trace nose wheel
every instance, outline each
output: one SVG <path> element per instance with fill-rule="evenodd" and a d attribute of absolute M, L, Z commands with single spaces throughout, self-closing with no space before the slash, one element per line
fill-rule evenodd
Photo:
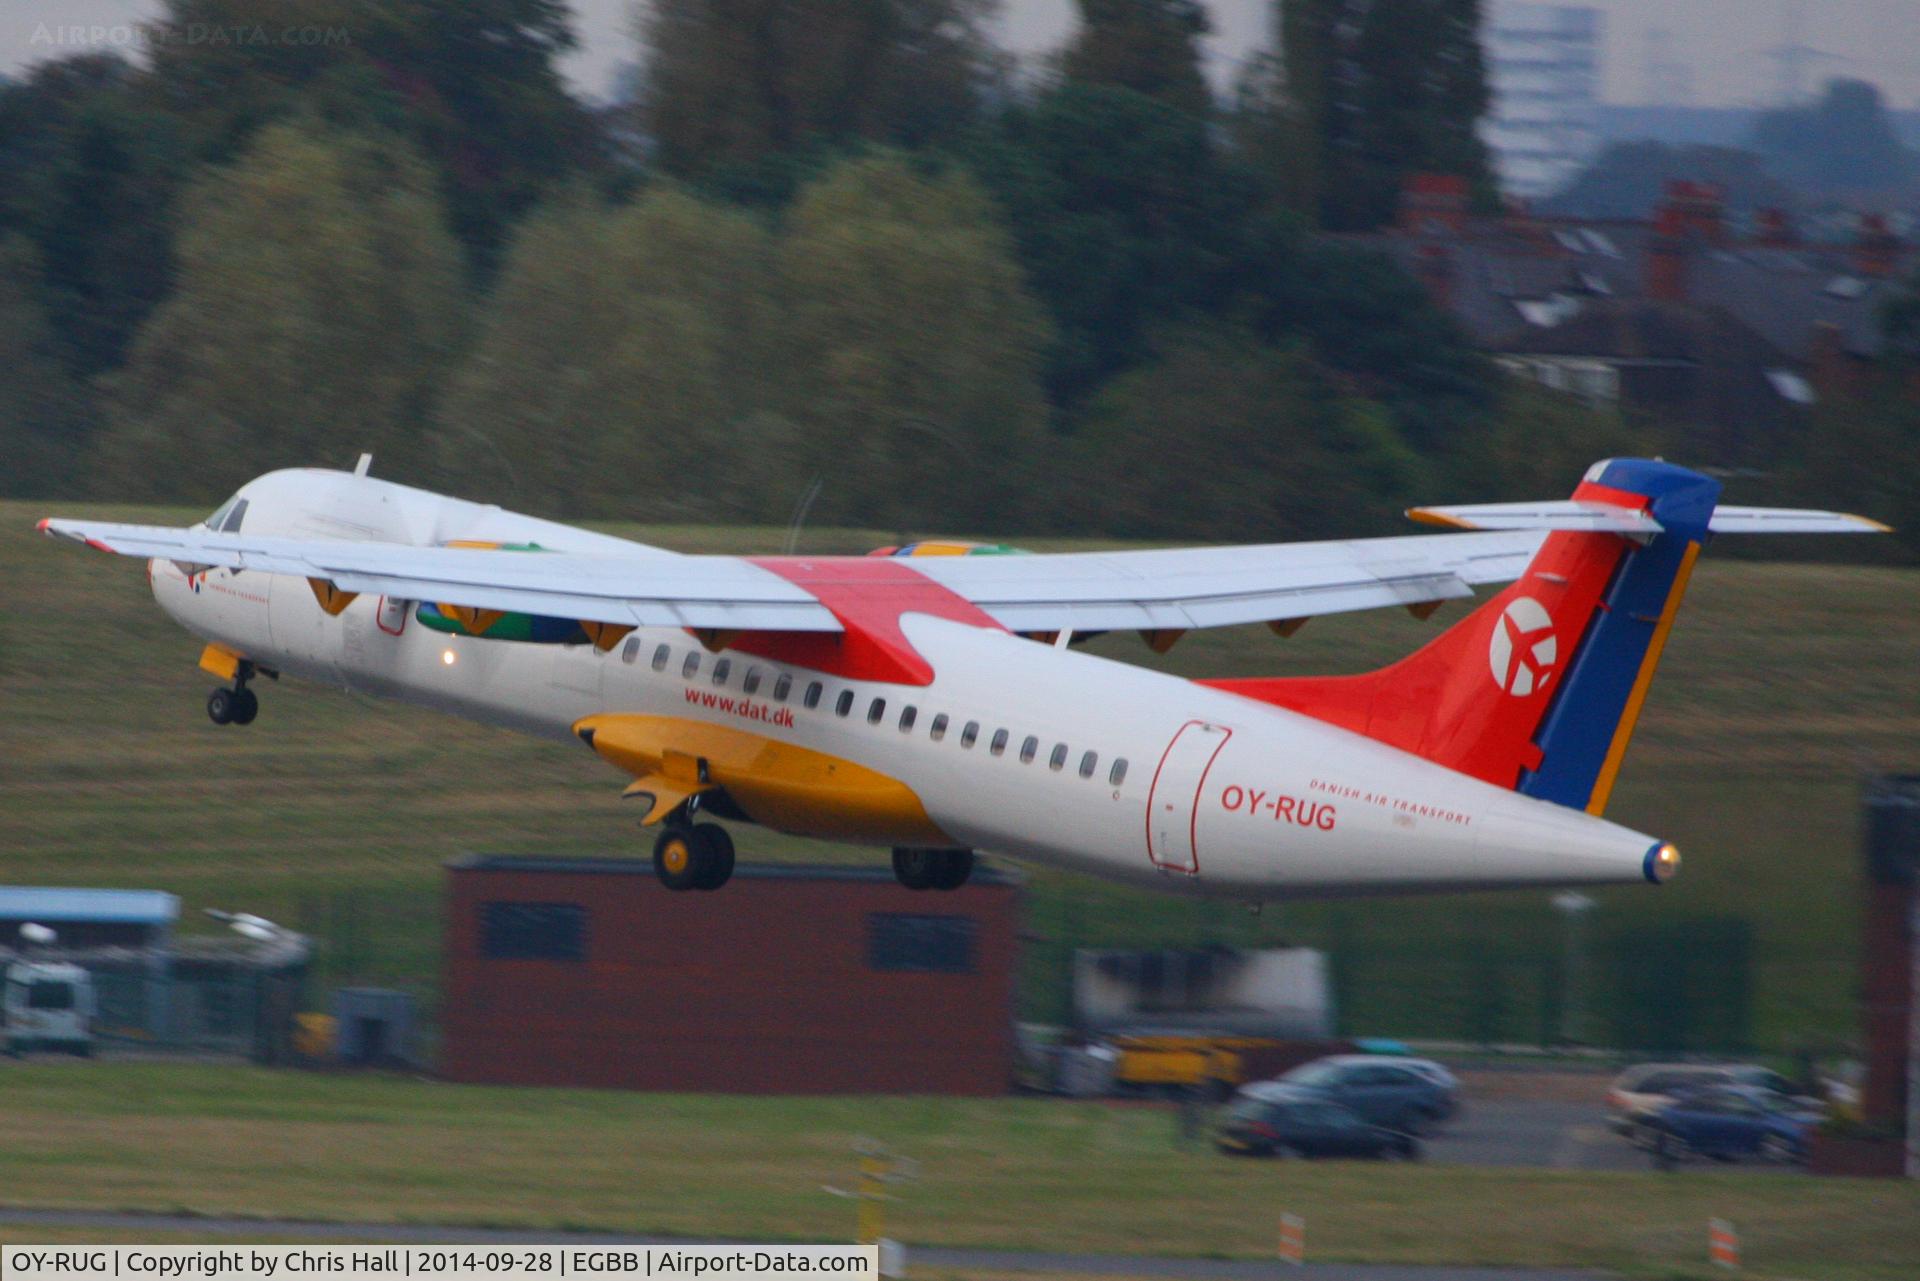
<path fill-rule="evenodd" d="M 207 698 L 207 713 L 215 725 L 249 725 L 257 717 L 259 706 L 257 695 L 247 687 L 247 682 L 254 670 L 252 664 L 243 660 L 236 672 L 234 687 L 215 688 Z"/>
<path fill-rule="evenodd" d="M 735 865 L 734 845 L 727 831 L 717 824 L 703 823 L 690 825 L 675 823 L 664 828 L 656 841 L 653 858 L 656 875 L 669 890 L 718 890 L 730 879 Z"/>

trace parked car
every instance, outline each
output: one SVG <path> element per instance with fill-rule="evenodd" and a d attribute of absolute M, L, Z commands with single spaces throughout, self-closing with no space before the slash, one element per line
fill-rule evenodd
<path fill-rule="evenodd" d="M 1805 1161 L 1809 1133 L 1822 1120 L 1820 1113 L 1806 1109 L 1791 1096 L 1764 1088 L 1745 1085 L 1724 1085 L 1696 1091 L 1657 1110 L 1641 1123 L 1649 1136 L 1656 1167 L 1670 1170 L 1677 1162 L 1696 1156 L 1725 1161 L 1755 1158 L 1785 1165 Z"/>
<path fill-rule="evenodd" d="M 1791 1100 L 1804 1109 L 1817 1110 L 1823 1106 L 1819 1100 L 1800 1095 L 1791 1082 L 1772 1070 L 1754 1064 L 1691 1064 L 1653 1063 L 1632 1066 L 1616 1077 L 1607 1095 L 1608 1125 L 1643 1148 L 1651 1143 L 1651 1135 L 1643 1123 L 1654 1113 L 1692 1092 L 1726 1086 L 1739 1086 L 1760 1089 L 1776 1097 Z"/>
<path fill-rule="evenodd" d="M 1415 1160 L 1420 1156 L 1420 1141 L 1411 1134 L 1368 1123 L 1353 1111 L 1313 1091 L 1266 1081 L 1245 1088 L 1238 1095 L 1216 1137 L 1216 1147 L 1229 1154 L 1266 1156 L 1349 1157 Z"/>
<path fill-rule="evenodd" d="M 1367 1055 L 1336 1055 L 1307 1062 L 1278 1078 L 1278 1084 L 1312 1091 L 1355 1112 L 1371 1125 L 1412 1134 L 1424 1134 L 1460 1109 L 1458 1083 L 1444 1067 L 1428 1060 Z"/>
<path fill-rule="evenodd" d="M 92 1023 L 95 1013 L 95 993 L 91 975 L 82 967 L 64 963 L 17 961 L 7 968 L 0 1009 L 4 1011 L 4 1049 L 10 1056 L 37 1049 L 57 1049 L 84 1056 L 93 1055 Z"/>

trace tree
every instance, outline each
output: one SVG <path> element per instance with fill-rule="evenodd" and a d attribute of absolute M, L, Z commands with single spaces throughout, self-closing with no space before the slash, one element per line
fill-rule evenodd
<path fill-rule="evenodd" d="M 1848 79 L 1830 80 L 1820 102 L 1766 113 L 1754 123 L 1752 145 L 1775 176 L 1815 196 L 1885 191 L 1906 186 L 1920 176 L 1920 158 L 1900 143 L 1879 90 L 1870 83 Z"/>
<path fill-rule="evenodd" d="M 1406 176 L 1422 172 L 1456 174 L 1490 191 L 1488 157 L 1476 129 L 1490 102 L 1479 36 L 1482 0 L 1283 0 L 1282 24 L 1286 81 L 1298 109 L 1318 136 L 1322 222 L 1338 231 L 1370 229 L 1392 220 Z"/>
<path fill-rule="evenodd" d="M 1304 351 L 1268 346 L 1244 330 L 1213 326 L 1167 332 L 1161 357 L 1116 379 L 1094 399 L 1070 448 L 1076 502 L 1069 514 L 1072 527 L 1142 537 L 1258 541 L 1330 537 L 1377 532 L 1381 509 L 1422 496 L 1428 469 L 1378 405 L 1342 393 Z"/>
<path fill-rule="evenodd" d="M 640 32 L 646 53 L 639 117 L 663 170 L 731 190 L 763 190 L 783 199 L 810 168 L 784 169 L 795 157 L 861 140 L 915 146 L 953 135 L 974 119 L 979 92 L 998 66 L 984 31 L 998 0 L 654 0 L 643 11 Z"/>
<path fill-rule="evenodd" d="M 274 465 L 346 464 L 363 448 L 376 452 L 389 475 L 404 475 L 423 458 L 421 434 L 440 373 L 456 346 L 462 301 L 459 249 L 444 224 L 431 173 L 404 143 L 289 123 L 265 127 L 234 166 L 211 174 L 182 199 L 177 290 L 141 329 L 124 370 L 108 381 L 110 425 L 97 459 L 103 491 L 130 497 L 213 496 Z"/>
<path fill-rule="evenodd" d="M 826 480 L 819 512 L 841 522 L 902 529 L 953 529 L 957 524 L 989 525 L 1013 519 L 1048 420 L 1039 374 L 1049 332 L 1042 311 L 1028 293 L 1010 241 L 990 201 L 972 180 L 955 170 L 923 175 L 901 156 L 883 155 L 845 162 L 803 191 L 791 209 L 779 253 L 786 329 L 792 335 L 793 405 L 803 427 L 802 458 Z"/>
<path fill-rule="evenodd" d="M 770 341 L 776 325 L 772 237 L 756 220 L 669 190 L 654 190 L 627 207 L 609 209 L 575 191 L 532 217 L 516 240 L 488 304 L 484 330 L 452 382 L 439 417 L 439 459 L 450 480 L 520 506 L 550 513 L 656 519 L 761 521 L 784 518 L 797 488 L 789 471 L 791 426 L 777 416 L 778 380 Z"/>
<path fill-rule="evenodd" d="M 1187 311 L 1217 309 L 1240 288 L 1232 270 L 1235 239 L 1250 210 L 1262 203 L 1257 177 L 1220 156 L 1202 119 L 1125 88 L 1069 82 L 1028 108 L 1011 110 L 970 153 L 971 164 L 1004 209 L 1032 287 L 1049 308 L 1059 335 L 1046 370 L 1049 390 L 1056 403 L 1071 408 L 1103 380 L 1145 358 L 1151 326 L 1171 322 Z"/>
<path fill-rule="evenodd" d="M 0 349 L 8 354 L 0 369 L 0 456 L 6 460 L 0 471 L 0 493 L 10 497 L 70 496 L 76 480 L 76 464 L 91 424 L 91 411 L 84 389 L 59 360 L 57 340 L 40 307 L 41 283 L 37 255 L 29 241 L 17 235 L 0 238 Z"/>
<path fill-rule="evenodd" d="M 39 64 L 22 81 L 0 84 L 0 192 L 0 234 L 14 232 L 31 240 L 40 268 L 34 273 L 62 362 L 77 376 L 89 377 L 119 364 L 135 330 L 165 293 L 172 264 L 168 219 L 173 198 L 191 159 L 171 117 L 145 109 L 137 68 L 115 56 L 87 55 Z"/>
<path fill-rule="evenodd" d="M 150 81 L 153 107 L 185 121 L 204 157 L 223 163 L 239 153 L 263 124 L 311 113 L 345 128 L 401 132 L 433 164 L 452 224 L 478 265 L 489 264 L 511 221 L 531 206 L 542 192 L 596 158 L 591 120 L 566 90 L 557 60 L 576 46 L 565 0 L 280 0 L 265 23 L 258 0 L 168 0 L 154 40 Z"/>
<path fill-rule="evenodd" d="M 1211 29 L 1205 8 L 1198 0 L 1078 0 L 1080 26 L 1061 58 L 1061 70 L 1070 79 L 1090 84 L 1104 84 L 1128 89 L 1201 117 L 1211 112 L 1213 101 L 1201 69 L 1197 41 Z"/>

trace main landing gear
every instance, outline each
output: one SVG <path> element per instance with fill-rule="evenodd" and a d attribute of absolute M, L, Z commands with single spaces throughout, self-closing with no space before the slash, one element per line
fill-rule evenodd
<path fill-rule="evenodd" d="M 255 673 L 254 664 L 241 659 L 235 672 L 233 688 L 215 688 L 207 698 L 207 711 L 210 719 L 217 725 L 247 725 L 253 722 L 258 714 L 259 706 L 257 695 L 247 687 L 247 682 Z"/>
<path fill-rule="evenodd" d="M 669 890 L 717 890 L 727 883 L 734 869 L 735 853 L 732 839 L 724 828 L 712 823 L 668 823 L 657 839 L 653 855 L 654 870 L 661 881 Z"/>
<path fill-rule="evenodd" d="M 898 881 L 909 890 L 955 890 L 965 883 L 973 870 L 975 860 L 972 849 L 905 848 L 894 848 L 892 854 L 893 868 Z"/>

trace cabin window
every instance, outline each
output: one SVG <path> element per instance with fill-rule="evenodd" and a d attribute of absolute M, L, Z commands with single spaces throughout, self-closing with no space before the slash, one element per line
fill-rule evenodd
<path fill-rule="evenodd" d="M 990 753 L 996 757 L 1004 754 L 1010 737 L 1009 731 L 1003 728 L 995 731 L 990 743 Z"/>
<path fill-rule="evenodd" d="M 1068 746 L 1064 743 L 1057 743 L 1050 754 L 1049 763 L 1050 770 L 1058 772 L 1063 768 L 1069 753 Z"/>
<path fill-rule="evenodd" d="M 1114 761 L 1109 774 L 1109 782 L 1111 786 L 1118 787 L 1124 781 L 1127 771 L 1128 763 L 1125 758 L 1119 758 Z"/>
<path fill-rule="evenodd" d="M 657 646 L 651 661 L 652 669 L 657 672 L 664 671 L 670 659 L 671 651 L 671 646 L 663 643 Z"/>
<path fill-rule="evenodd" d="M 946 713 L 936 714 L 930 725 L 930 738 L 936 742 L 944 739 L 949 723 L 949 718 Z"/>
<path fill-rule="evenodd" d="M 871 703 L 867 715 L 868 724 L 878 724 L 884 716 L 887 701 L 883 698 L 874 698 Z"/>
<path fill-rule="evenodd" d="M 1094 775 L 1097 765 L 1097 753 L 1093 751 L 1086 751 L 1082 757 L 1078 769 L 1079 775 L 1083 778 L 1090 778 Z"/>
<path fill-rule="evenodd" d="M 1020 749 L 1019 756 L 1021 763 L 1031 763 L 1036 756 L 1039 743 L 1037 736 L 1030 735 L 1024 739 Z"/>
<path fill-rule="evenodd" d="M 777 702 L 785 702 L 790 694 L 792 683 L 792 678 L 790 674 L 782 673 L 777 678 L 773 686 L 772 695 L 773 700 Z"/>
<path fill-rule="evenodd" d="M 638 637 L 629 637 L 623 646 L 621 658 L 624 664 L 632 665 L 636 660 L 641 643 Z"/>
<path fill-rule="evenodd" d="M 715 665 L 712 680 L 714 685 L 724 685 L 729 677 L 731 668 L 731 659 L 721 658 Z"/>
<path fill-rule="evenodd" d="M 682 666 L 683 678 L 690 679 L 697 674 L 701 661 L 699 649 L 690 650 Z"/>
<path fill-rule="evenodd" d="M 963 749 L 971 749 L 976 743 L 981 727 L 978 721 L 969 721 L 963 729 L 960 742 Z"/>
<path fill-rule="evenodd" d="M 835 714 L 842 717 L 847 716 L 850 712 L 854 699 L 854 695 L 852 689 L 846 689 L 841 691 L 836 701 Z"/>
<path fill-rule="evenodd" d="M 909 732 L 913 727 L 917 717 L 917 708 L 911 704 L 902 708 L 899 720 L 899 728 L 901 732 Z"/>
<path fill-rule="evenodd" d="M 746 673 L 743 684 L 743 693 L 752 694 L 758 690 L 763 678 L 763 671 L 757 667 L 749 667 Z"/>
<path fill-rule="evenodd" d="M 814 681 L 809 683 L 804 695 L 803 702 L 804 707 L 811 709 L 815 708 L 819 705 L 823 692 L 823 683 L 819 681 Z"/>

